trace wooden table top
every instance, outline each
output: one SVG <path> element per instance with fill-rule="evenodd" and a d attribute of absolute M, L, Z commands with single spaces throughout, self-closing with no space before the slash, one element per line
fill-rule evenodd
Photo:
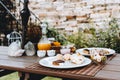
<path fill-rule="evenodd" d="M 8 47 L 2 46 L 0 46 L 0 67 L 1 69 L 5 69 L 19 71 L 23 72 L 39 74 L 44 75 L 60 77 L 67 78 L 82 80 L 119 80 L 120 78 L 120 66 L 119 68 L 120 64 L 120 56 L 119 54 L 110 56 L 109 57 L 107 61 L 107 64 L 105 65 L 99 65 L 91 64 L 87 66 L 81 68 L 67 69 L 57 69 L 47 68 L 40 65 L 39 65 L 38 61 L 39 63 L 40 58 L 36 56 L 31 56 L 33 57 L 28 56 L 14 57 L 12 57 L 8 56 Z"/>

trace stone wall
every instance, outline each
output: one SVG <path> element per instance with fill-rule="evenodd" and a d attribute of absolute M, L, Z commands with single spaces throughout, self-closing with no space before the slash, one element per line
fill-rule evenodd
<path fill-rule="evenodd" d="M 98 29 L 99 28 L 106 28 L 108 27 L 108 23 L 113 17 L 118 19 L 118 23 L 120 24 L 120 0 L 30 0 L 29 8 L 41 19 L 39 20 L 45 20 L 49 22 L 49 26 L 54 27 L 60 30 L 65 30 L 67 32 L 76 32 L 80 29 L 88 28 L 90 27 L 94 27 Z"/>

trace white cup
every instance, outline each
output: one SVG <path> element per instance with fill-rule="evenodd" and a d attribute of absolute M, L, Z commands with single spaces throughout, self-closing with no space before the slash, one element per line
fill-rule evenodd
<path fill-rule="evenodd" d="M 38 50 L 37 52 L 37 56 L 40 57 L 45 57 L 46 53 L 46 51 L 44 50 Z"/>
<path fill-rule="evenodd" d="M 70 49 L 66 48 L 64 49 L 60 49 L 60 53 L 63 54 L 68 54 L 66 53 L 70 54 Z"/>
<path fill-rule="evenodd" d="M 47 50 L 47 55 L 50 56 L 48 57 L 55 56 L 55 50 Z"/>

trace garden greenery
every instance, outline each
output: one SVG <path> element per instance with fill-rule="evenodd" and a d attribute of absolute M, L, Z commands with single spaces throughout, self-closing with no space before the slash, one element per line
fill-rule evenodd
<path fill-rule="evenodd" d="M 114 49 L 115 51 L 120 53 L 120 31 L 118 23 L 117 25 L 117 21 L 116 19 L 112 19 L 109 23 L 109 28 L 105 30 L 100 30 L 96 31 L 96 30 L 92 28 L 91 30 L 91 28 L 88 30 L 84 30 L 83 32 L 79 32 L 76 34 L 71 35 L 67 37 L 67 40 L 70 42 L 75 44 L 76 48 L 80 48 L 91 47 L 102 47 Z"/>

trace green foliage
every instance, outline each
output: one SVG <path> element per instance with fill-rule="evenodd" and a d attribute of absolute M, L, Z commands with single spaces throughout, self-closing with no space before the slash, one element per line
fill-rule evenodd
<path fill-rule="evenodd" d="M 100 31 L 102 30 L 98 31 L 98 34 L 99 35 L 95 36 L 97 44 L 96 42 L 96 45 L 98 47 L 105 47 L 113 49 L 117 51 L 118 52 L 120 52 L 120 36 L 119 35 L 120 31 L 118 23 L 117 25 L 117 20 L 116 19 L 112 19 L 109 23 L 109 28 L 105 31 Z"/>
<path fill-rule="evenodd" d="M 78 32 L 78 34 L 75 34 L 74 36 L 74 34 L 67 37 L 67 40 L 72 43 L 74 43 L 76 48 L 79 48 L 86 47 L 86 43 L 87 45 L 84 34 L 83 32 Z"/>
<path fill-rule="evenodd" d="M 109 23 L 109 28 L 105 30 L 101 30 L 95 31 L 95 29 L 91 28 L 93 29 L 86 29 L 82 32 L 79 32 L 76 34 L 68 36 L 67 40 L 68 38 L 68 42 L 69 40 L 72 44 L 73 42 L 76 46 L 76 48 L 91 47 L 103 47 L 110 48 L 116 50 L 116 52 L 120 52 L 120 31 L 118 23 L 117 25 L 117 21 L 116 19 L 112 19 Z"/>
<path fill-rule="evenodd" d="M 56 29 L 52 28 L 49 28 L 47 29 L 48 33 L 47 31 L 47 36 L 48 38 L 53 37 L 54 37 L 56 41 L 58 41 L 62 44 L 64 44 L 66 40 L 65 36 L 59 33 Z"/>
<path fill-rule="evenodd" d="M 58 34 L 59 36 L 59 34 L 56 29 L 52 28 L 47 29 L 48 33 L 47 31 L 47 37 L 56 37 Z"/>

